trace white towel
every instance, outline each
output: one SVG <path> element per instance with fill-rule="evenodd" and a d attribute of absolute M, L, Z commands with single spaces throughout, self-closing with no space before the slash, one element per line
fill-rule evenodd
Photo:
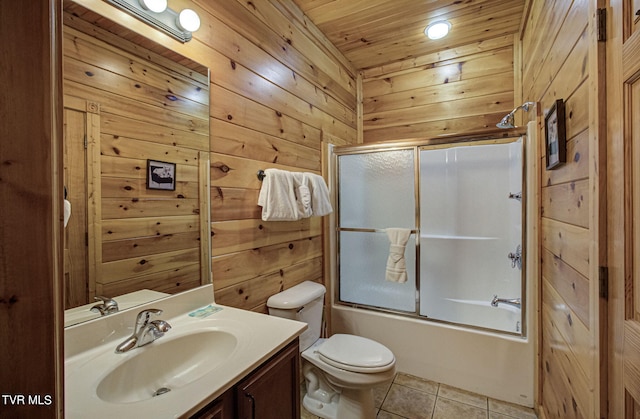
<path fill-rule="evenodd" d="M 258 199 L 258 205 L 262 206 L 262 221 L 294 221 L 313 216 L 323 216 L 332 212 L 327 185 L 321 176 L 306 172 L 292 172 L 276 169 L 265 169 L 265 175 Z"/>
<path fill-rule="evenodd" d="M 308 173 L 298 172 L 291 173 L 293 177 L 294 191 L 300 218 L 309 218 L 312 214 L 312 197 L 309 188 Z"/>
<path fill-rule="evenodd" d="M 313 216 L 322 216 L 330 214 L 333 210 L 329 198 L 329 191 L 324 178 L 318 175 L 310 173 L 306 173 L 311 196 L 311 207 Z"/>
<path fill-rule="evenodd" d="M 66 227 L 69 221 L 71 214 L 71 202 L 66 199 L 64 199 L 64 227 Z"/>
<path fill-rule="evenodd" d="M 406 244 L 411 234 L 411 230 L 398 228 L 389 228 L 385 230 L 390 242 L 390 248 L 386 268 L 386 274 L 385 278 L 387 281 L 403 283 L 407 281 L 406 263 L 404 254 L 405 252 Z"/>
<path fill-rule="evenodd" d="M 300 212 L 296 198 L 294 184 L 293 173 L 277 169 L 266 169 L 258 199 L 258 205 L 262 206 L 262 221 L 295 221 L 300 219 Z"/>

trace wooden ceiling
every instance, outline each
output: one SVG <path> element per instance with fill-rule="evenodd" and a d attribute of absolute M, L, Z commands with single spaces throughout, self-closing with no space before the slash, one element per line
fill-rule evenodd
<path fill-rule="evenodd" d="M 464 45 L 480 42 L 489 39 L 519 32 L 526 0 L 293 0 L 309 18 L 347 58 L 358 69 L 365 69 Z M 443 39 L 434 41 L 427 38 L 423 31 L 430 22 L 447 19 L 452 25 L 449 35 Z"/>

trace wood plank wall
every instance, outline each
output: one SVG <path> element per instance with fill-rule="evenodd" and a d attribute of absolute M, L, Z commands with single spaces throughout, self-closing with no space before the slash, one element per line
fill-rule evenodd
<path fill-rule="evenodd" d="M 0 416 L 18 418 L 62 418 L 64 405 L 62 273 L 62 184 L 58 177 L 62 170 L 62 85 L 61 4 L 55 1 L 40 1 L 26 3 L 0 2 L 0 35 L 10 41 L 0 44 L 0 89 L 4 97 L 0 102 L 0 154 L 2 161 L 0 172 L 0 295 L 0 394 L 18 396 L 38 395 L 43 403 L 0 403 Z"/>
<path fill-rule="evenodd" d="M 211 115 L 211 182 L 212 268 L 216 302 L 246 309 L 265 312 L 268 296 L 306 280 L 323 282 L 323 220 L 316 217 L 293 222 L 263 222 L 257 200 L 261 184 L 256 175 L 259 170 L 269 168 L 322 173 L 322 143 L 351 144 L 357 140 L 355 71 L 290 0 L 230 1 L 195 1 L 205 24 L 196 35 L 207 55 L 203 62 L 212 70 Z"/>
<path fill-rule="evenodd" d="M 595 43 L 591 20 L 590 1 L 583 0 L 547 2 L 540 0 L 533 0 L 522 40 L 523 64 L 523 96 L 526 100 L 539 102 L 541 117 L 540 131 L 541 185 L 541 273 L 541 369 L 540 373 L 541 401 L 546 418 L 599 418 L 599 364 L 598 269 L 598 154 L 597 150 L 598 134 L 592 123 L 598 119 L 597 68 L 593 63 L 597 59 L 592 48 Z M 544 115 L 557 99 L 563 99 L 566 107 L 567 163 L 556 170 L 546 170 L 544 143 Z"/>
<path fill-rule="evenodd" d="M 124 13 L 100 0 L 72 0 L 89 10 L 113 21 L 129 20 L 128 28 L 210 69 L 210 139 L 212 270 L 215 298 L 218 303 L 260 311 L 266 311 L 265 301 L 270 295 L 304 280 L 323 281 L 323 227 L 321 219 L 314 218 L 293 222 L 262 222 L 257 200 L 260 183 L 256 176 L 258 170 L 273 167 L 289 170 L 322 173 L 322 143 L 351 144 L 357 140 L 356 89 L 356 71 L 303 14 L 291 0 L 259 0 L 248 2 L 237 0 L 171 0 L 173 9 L 192 8 L 201 16 L 202 25 L 190 42 L 182 44 L 138 21 L 130 21 Z"/>
<path fill-rule="evenodd" d="M 514 107 L 514 36 L 507 35 L 415 58 L 364 70 L 362 74 L 364 142 L 433 138 L 442 135 L 474 133 L 496 129 L 495 124 Z"/>
<path fill-rule="evenodd" d="M 208 76 L 197 73 L 136 46 L 65 12 L 64 43 L 64 91 L 67 96 L 83 98 L 99 105 L 100 137 L 95 140 L 100 151 L 98 180 L 100 187 L 93 191 L 100 206 L 95 224 L 98 254 L 95 261 L 95 289 L 90 288 L 87 303 L 91 302 L 96 294 L 112 297 L 144 288 L 170 293 L 180 292 L 201 285 L 201 260 L 200 243 L 201 207 L 206 208 L 207 190 L 202 188 L 199 172 L 207 172 L 209 141 L 208 113 L 209 109 Z M 146 189 L 147 158 L 176 164 L 176 191 Z"/>

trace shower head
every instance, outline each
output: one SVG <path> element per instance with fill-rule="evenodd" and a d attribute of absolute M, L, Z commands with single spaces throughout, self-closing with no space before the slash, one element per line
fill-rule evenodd
<path fill-rule="evenodd" d="M 515 128 L 514 114 L 518 109 L 522 109 L 527 112 L 528 112 L 531 107 L 536 104 L 534 102 L 526 102 L 519 106 L 514 109 L 504 117 L 502 119 L 496 126 L 502 129 L 508 129 Z"/>
<path fill-rule="evenodd" d="M 498 128 L 505 129 L 515 128 L 514 119 L 514 112 L 511 112 L 504 117 L 503 117 L 501 121 L 497 124 L 496 125 Z"/>

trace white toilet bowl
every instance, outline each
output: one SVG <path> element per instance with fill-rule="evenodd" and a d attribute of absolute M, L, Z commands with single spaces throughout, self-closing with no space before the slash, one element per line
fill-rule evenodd
<path fill-rule="evenodd" d="M 309 412 L 326 419 L 362 419 L 375 417 L 375 406 L 373 394 L 373 388 L 378 385 L 392 380 L 395 374 L 395 359 L 392 354 L 387 348 L 372 340 L 352 335 L 335 335 L 328 339 L 321 339 L 301 354 L 303 361 L 302 369 L 306 384 L 306 391 L 303 398 L 303 405 Z M 341 354 L 337 351 L 333 358 L 327 358 L 323 353 L 326 349 L 344 347 L 344 354 L 349 354 L 346 360 L 339 361 Z M 351 362 L 357 357 L 358 353 L 365 354 L 369 348 L 375 352 L 379 352 L 382 356 L 377 357 L 378 361 L 374 362 L 371 357 L 362 356 L 361 361 Z M 350 350 L 355 344 L 359 344 L 358 351 Z M 344 345 L 349 340 L 351 344 Z"/>
<path fill-rule="evenodd" d="M 303 404 L 308 411 L 324 419 L 369 419 L 375 417 L 375 408 L 373 394 L 373 387 L 392 380 L 395 374 L 395 358 L 392 352 L 382 344 L 366 338 L 352 335 L 336 334 L 327 339 L 320 339 L 324 293 L 325 289 L 323 285 L 308 280 L 298 285 L 270 297 L 267 303 L 270 314 L 307 323 L 309 327 L 300 337 L 300 347 L 302 359 L 302 369 L 306 385 Z"/>

